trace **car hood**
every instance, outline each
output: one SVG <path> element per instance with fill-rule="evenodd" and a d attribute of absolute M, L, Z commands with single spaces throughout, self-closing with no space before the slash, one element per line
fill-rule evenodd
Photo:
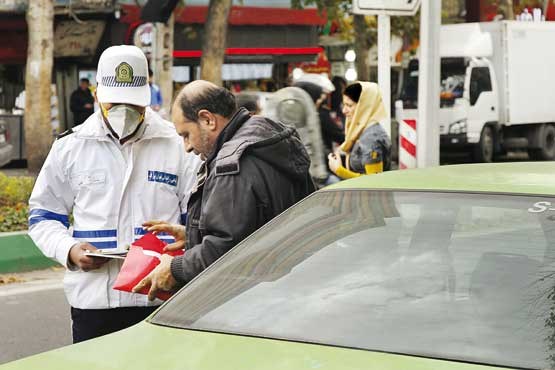
<path fill-rule="evenodd" d="M 187 330 L 159 326 L 143 322 L 131 328 L 99 338 L 36 355 L 0 366 L 0 370 L 16 369 L 67 370 L 83 369 L 94 370 L 144 369 L 217 370 L 233 369 L 280 370 L 300 370 L 304 369 L 335 370 L 368 369 L 385 370 L 427 370 L 432 369 L 473 370 L 500 369 L 494 367 L 359 350 L 284 341 Z"/>

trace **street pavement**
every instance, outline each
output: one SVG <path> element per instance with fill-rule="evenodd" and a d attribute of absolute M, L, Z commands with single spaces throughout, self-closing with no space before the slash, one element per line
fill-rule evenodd
<path fill-rule="evenodd" d="M 58 268 L 26 273 L 0 275 L 0 281 L 16 281 L 8 283 L 0 284 L 0 364 L 63 346 L 71 344 L 71 332 L 70 309 L 64 295 L 62 285 L 63 269 Z"/>

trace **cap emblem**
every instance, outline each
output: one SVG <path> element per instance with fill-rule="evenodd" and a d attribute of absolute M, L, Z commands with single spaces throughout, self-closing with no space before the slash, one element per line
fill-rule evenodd
<path fill-rule="evenodd" d="M 133 68 L 128 63 L 124 62 L 122 62 L 116 67 L 115 72 L 115 79 L 117 83 L 132 83 L 133 81 Z"/>

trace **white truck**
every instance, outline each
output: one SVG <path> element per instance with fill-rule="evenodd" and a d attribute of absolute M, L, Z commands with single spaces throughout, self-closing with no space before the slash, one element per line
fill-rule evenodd
<path fill-rule="evenodd" d="M 440 142 L 442 151 L 471 151 L 475 161 L 492 162 L 497 154 L 512 150 L 527 150 L 532 159 L 555 160 L 555 46 L 555 22 L 529 22 L 503 21 L 498 22 L 455 24 L 442 26 L 440 38 L 441 72 Z M 401 98 L 404 106 L 403 119 L 417 119 L 418 59 L 410 61 Z"/>

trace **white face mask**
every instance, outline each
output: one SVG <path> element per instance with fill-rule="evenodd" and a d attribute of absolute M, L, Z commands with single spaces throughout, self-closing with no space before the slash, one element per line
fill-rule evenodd
<path fill-rule="evenodd" d="M 142 122 L 144 117 L 144 112 L 143 114 L 132 108 L 127 105 L 121 104 L 113 106 L 110 110 L 102 108 L 108 123 L 121 140 L 132 134 Z"/>

